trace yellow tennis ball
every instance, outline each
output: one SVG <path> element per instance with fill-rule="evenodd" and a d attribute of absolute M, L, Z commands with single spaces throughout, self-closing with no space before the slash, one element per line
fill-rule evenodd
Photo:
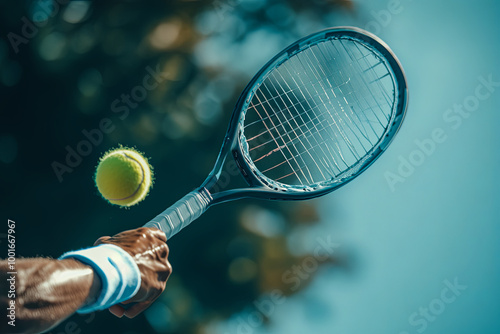
<path fill-rule="evenodd" d="M 124 207 L 128 207 L 136 204 L 143 200 L 147 195 L 152 184 L 153 178 L 152 168 L 149 164 L 147 159 L 138 152 L 133 149 L 122 147 L 107 152 L 100 160 L 96 170 L 95 179 L 96 186 L 103 197 L 111 203 Z"/>

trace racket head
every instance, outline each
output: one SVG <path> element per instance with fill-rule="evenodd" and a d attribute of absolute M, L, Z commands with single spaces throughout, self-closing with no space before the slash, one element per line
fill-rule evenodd
<path fill-rule="evenodd" d="M 252 79 L 241 94 L 233 112 L 226 138 L 214 171 L 220 168 L 228 154 L 232 155 L 250 188 L 227 191 L 223 194 L 224 200 L 245 197 L 272 199 L 308 199 L 326 194 L 348 183 L 369 167 L 386 149 L 400 128 L 407 109 L 408 93 L 406 78 L 400 63 L 388 46 L 379 38 L 361 29 L 352 27 L 335 27 L 318 32 L 299 40 L 283 50 L 267 63 Z M 350 131 L 351 135 L 344 133 Z"/>

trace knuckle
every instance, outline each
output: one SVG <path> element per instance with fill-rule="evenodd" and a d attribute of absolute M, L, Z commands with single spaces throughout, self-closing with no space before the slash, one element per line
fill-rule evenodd
<path fill-rule="evenodd" d="M 163 244 L 161 244 L 159 249 L 160 251 L 160 256 L 165 259 L 168 258 L 169 252 L 169 248 L 167 244 L 165 243 Z"/>
<path fill-rule="evenodd" d="M 171 264 L 169 264 L 171 263 L 167 261 L 165 265 L 166 269 L 166 271 L 168 274 L 169 275 L 173 272 L 173 268 Z"/>
<path fill-rule="evenodd" d="M 149 228 L 151 235 L 163 242 L 166 242 L 167 240 L 166 236 L 164 232 L 157 228 Z"/>

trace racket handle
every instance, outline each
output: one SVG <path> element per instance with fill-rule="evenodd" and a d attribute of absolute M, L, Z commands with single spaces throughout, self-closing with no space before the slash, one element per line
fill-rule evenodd
<path fill-rule="evenodd" d="M 204 188 L 199 188 L 189 193 L 163 212 L 143 226 L 148 227 L 155 227 L 161 230 L 166 234 L 167 240 L 173 236 L 196 219 L 207 210 L 212 199 L 209 192 Z"/>

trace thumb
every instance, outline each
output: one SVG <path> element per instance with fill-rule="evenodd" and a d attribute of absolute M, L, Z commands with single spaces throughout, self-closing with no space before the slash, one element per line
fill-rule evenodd
<path fill-rule="evenodd" d="M 101 237 L 95 241 L 94 246 L 96 246 L 103 243 L 111 238 L 108 236 L 104 236 L 102 237 Z"/>

